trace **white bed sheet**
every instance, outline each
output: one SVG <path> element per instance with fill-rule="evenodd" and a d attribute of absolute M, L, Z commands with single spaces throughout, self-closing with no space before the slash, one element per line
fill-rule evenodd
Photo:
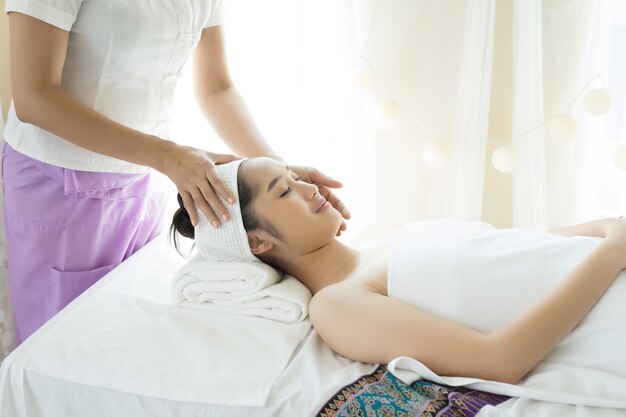
<path fill-rule="evenodd" d="M 221 406 L 196 402 L 179 401 L 156 396 L 148 396 L 129 390 L 109 389 L 92 379 L 90 385 L 73 382 L 53 374 L 45 375 L 33 369 L 33 360 L 55 362 L 55 358 L 37 349 L 45 335 L 47 339 L 54 338 L 60 322 L 74 316 L 77 305 L 87 301 L 105 285 L 115 285 L 117 279 L 147 279 L 146 269 L 158 274 L 172 274 L 184 260 L 172 251 L 162 235 L 126 261 L 123 268 L 117 268 L 88 290 L 45 325 L 5 359 L 0 370 L 0 417 L 146 417 L 229 416 L 233 417 L 298 416 L 312 416 L 342 387 L 373 371 L 377 366 L 352 361 L 335 354 L 312 329 L 298 346 L 286 369 L 279 377 L 271 393 L 266 407 Z M 535 417 L 569 416 L 584 417 L 624 417 L 624 411 L 581 406 L 574 406 L 513 398 L 495 407 L 487 406 L 479 412 L 478 417 L 518 417 L 531 415 Z M 61 350 L 65 342 L 61 337 L 55 340 Z M 205 372 L 210 379 L 210 373 L 191 368 L 188 372 Z M 146 281 L 137 285 L 153 284 Z M 32 357 L 32 352 L 37 352 L 37 358 Z"/>
<path fill-rule="evenodd" d="M 148 389 L 141 389 L 134 380 L 124 383 L 108 374 L 102 375 L 92 371 L 66 366 L 80 343 L 76 338 L 71 345 L 66 343 L 67 322 L 80 322 L 83 326 L 99 322 L 93 314 L 109 314 L 120 322 L 120 327 L 125 327 L 124 318 L 140 316 L 145 318 L 147 311 L 155 321 L 165 312 L 160 306 L 168 295 L 170 279 L 184 261 L 169 245 L 164 235 L 161 235 L 114 270 L 84 293 L 29 338 L 4 360 L 0 373 L 0 417 L 8 417 L 161 416 L 192 416 L 201 415 L 258 416 L 303 415 L 313 414 L 341 387 L 374 370 L 375 366 L 351 361 L 333 353 L 311 328 L 290 359 L 289 365 L 278 378 L 269 396 L 267 407 L 217 406 L 200 400 L 188 401 L 170 389 L 163 389 L 164 395 L 148 395 L 144 392 L 159 393 L 159 386 L 167 387 L 170 379 L 166 374 L 159 381 L 159 373 Z M 81 356 L 81 361 L 124 361 L 122 344 L 102 333 L 100 338 L 90 335 L 89 340 L 100 340 L 107 346 L 100 349 L 98 345 L 81 346 L 90 353 Z M 124 306 L 112 299 L 109 307 L 99 295 L 105 292 L 115 294 L 114 288 L 130 289 L 128 280 L 132 280 L 133 301 Z M 148 358 L 152 355 L 160 356 L 162 348 L 159 344 L 144 344 L 142 348 Z M 210 372 L 205 369 L 186 369 L 196 377 L 212 378 Z M 203 312 L 208 320 L 219 320 L 220 313 Z M 167 326 L 179 326 L 171 321 L 165 323 L 164 333 L 168 333 Z M 223 358 L 223 362 L 238 363 L 230 358 Z M 181 357 L 181 363 L 189 364 L 189 359 Z M 240 369 L 233 369 L 234 375 L 243 373 Z M 143 297 L 146 292 L 156 298 Z M 129 361 L 128 368 L 138 365 Z M 84 309 L 83 303 L 90 303 L 88 309 Z M 147 290 L 159 286 L 156 292 Z M 179 334 L 179 328 L 170 330 Z M 190 349 L 180 349 L 186 354 Z M 248 381 L 242 379 L 242 387 Z M 95 363 L 93 369 L 99 369 Z"/>

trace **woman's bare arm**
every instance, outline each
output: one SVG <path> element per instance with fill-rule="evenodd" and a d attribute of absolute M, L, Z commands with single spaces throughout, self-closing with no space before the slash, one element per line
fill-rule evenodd
<path fill-rule="evenodd" d="M 570 333 L 589 312 L 611 284 L 624 266 L 624 252 L 613 245 L 602 243 L 597 247 L 572 271 L 547 294 L 528 310 L 524 312 L 493 334 L 496 345 L 509 357 L 508 365 L 513 381 L 517 382 L 535 366 L 566 336 Z"/>
<path fill-rule="evenodd" d="M 495 344 L 489 335 L 436 316 L 423 312 L 400 300 L 385 296 L 361 285 L 349 284 L 336 284 L 321 289 L 312 299 L 309 308 L 311 322 L 324 341 L 336 352 L 352 360 L 370 363 L 387 363 L 398 356 L 408 356 L 419 360 L 436 373 L 442 375 L 455 375 L 472 376 L 489 380 L 504 380 L 508 378 L 505 368 L 499 365 Z"/>
<path fill-rule="evenodd" d="M 619 219 L 615 218 L 603 218 L 570 226 L 553 229 L 547 232 L 560 235 L 567 237 L 576 236 L 605 237 L 607 229 L 611 227 Z"/>
<path fill-rule="evenodd" d="M 497 331 L 489 334 L 482 333 L 448 320 L 425 313 L 399 300 L 378 294 L 367 288 L 340 284 L 324 288 L 312 299 L 309 312 L 311 320 L 320 335 L 336 352 L 354 360 L 373 363 L 387 363 L 398 356 L 408 356 L 419 360 L 439 375 L 466 376 L 515 384 L 539 362 L 582 320 L 610 285 L 624 264 L 624 250 L 613 245 L 602 243 L 541 300 Z"/>

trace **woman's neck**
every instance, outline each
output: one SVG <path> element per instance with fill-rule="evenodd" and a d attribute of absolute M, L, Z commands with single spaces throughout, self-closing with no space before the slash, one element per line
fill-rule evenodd
<path fill-rule="evenodd" d="M 359 252 L 351 248 L 335 239 L 334 238 L 331 242 L 315 251 L 299 257 L 290 259 L 290 274 L 298 278 L 314 295 L 323 288 L 329 285 L 337 283 L 344 280 L 356 267 L 358 263 Z"/>

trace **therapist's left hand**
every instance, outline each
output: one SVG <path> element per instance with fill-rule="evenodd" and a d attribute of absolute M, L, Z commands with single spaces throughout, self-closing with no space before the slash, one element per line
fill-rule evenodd
<path fill-rule="evenodd" d="M 341 182 L 337 181 L 322 173 L 314 167 L 290 166 L 290 169 L 300 177 L 304 181 L 314 184 L 318 187 L 321 196 L 325 198 L 342 216 L 345 220 L 343 221 L 337 234 L 337 237 L 341 235 L 342 231 L 345 231 L 347 227 L 345 221 L 351 217 L 350 213 L 343 202 L 332 192 L 331 188 L 339 188 L 343 186 Z"/>

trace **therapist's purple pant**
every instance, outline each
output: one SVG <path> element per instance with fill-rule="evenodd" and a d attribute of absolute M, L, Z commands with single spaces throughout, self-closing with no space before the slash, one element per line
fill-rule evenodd
<path fill-rule="evenodd" d="M 155 184 L 152 172 L 137 174 L 103 173 L 71 170 L 43 163 L 21 154 L 5 143 L 2 158 L 4 193 L 4 223 L 7 241 L 9 285 L 16 326 L 16 345 L 18 345 L 70 302 L 107 273 L 156 236 L 161 230 L 167 194 Z"/>

